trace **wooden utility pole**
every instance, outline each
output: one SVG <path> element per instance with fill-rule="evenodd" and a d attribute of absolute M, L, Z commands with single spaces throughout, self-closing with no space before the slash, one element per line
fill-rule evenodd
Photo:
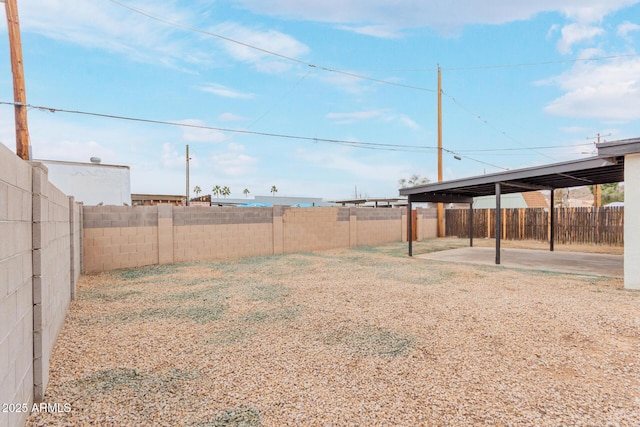
<path fill-rule="evenodd" d="M 599 207 L 602 205 L 602 201 L 601 186 L 600 184 L 596 184 L 593 188 L 594 202 L 594 207 Z M 597 145 L 599 145 L 601 136 L 598 132 L 596 137 L 597 139 Z"/>
<path fill-rule="evenodd" d="M 437 117 L 438 125 L 438 182 L 442 182 L 443 178 L 442 149 L 442 98 L 441 75 L 441 69 L 438 64 L 438 89 L 437 99 L 438 119 Z M 444 228 L 443 207 L 443 203 L 437 203 L 437 221 L 438 225 L 437 227 L 438 237 L 444 237 Z"/>
<path fill-rule="evenodd" d="M 26 96 L 20 30 L 17 5 L 17 0 L 0 0 L 5 3 L 10 49 L 11 64 L 13 79 L 15 110 L 16 153 L 19 157 L 25 160 L 30 160 L 29 137 L 27 118 Z"/>

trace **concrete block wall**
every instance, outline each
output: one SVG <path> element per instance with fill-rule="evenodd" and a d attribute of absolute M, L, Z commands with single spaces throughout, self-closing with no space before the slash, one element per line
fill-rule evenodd
<path fill-rule="evenodd" d="M 32 203 L 31 198 L 32 172 L 29 164 L 18 159 L 15 154 L 0 144 L 0 374 L 0 404 L 31 404 L 33 400 L 33 338 L 32 267 Z M 26 419 L 27 413 L 0 412 L 0 426 L 9 426 L 22 425 Z"/>
<path fill-rule="evenodd" d="M 84 237 L 82 241 L 84 247 L 83 272 L 95 272 L 115 269 L 176 262 L 206 261 L 285 253 L 302 252 L 406 241 L 406 209 L 338 208 L 246 208 L 193 206 L 187 207 L 167 205 L 153 206 L 115 207 L 83 207 Z"/>
<path fill-rule="evenodd" d="M 173 207 L 173 228 L 174 238 L 173 261 L 167 259 L 166 262 L 202 261 L 210 260 L 231 259 L 252 256 L 268 255 L 274 253 L 273 235 L 274 209 L 270 208 L 215 208 L 199 206 L 192 207 Z"/>
<path fill-rule="evenodd" d="M 72 290 L 71 269 L 71 237 L 72 215 L 69 198 L 49 182 L 47 168 L 42 164 L 34 163 L 32 168 L 33 236 L 33 337 L 34 400 L 42 401 L 49 378 L 48 372 L 50 356 L 58 334 L 62 328 L 71 299 Z"/>
<path fill-rule="evenodd" d="M 402 223 L 404 209 L 365 209 L 351 208 L 355 211 L 357 235 L 355 246 L 370 246 L 399 241 L 401 241 L 403 228 Z"/>
<path fill-rule="evenodd" d="M 120 268 L 130 268 L 159 263 L 158 240 L 158 206 L 138 206 L 134 207 L 116 206 L 84 206 L 82 210 L 83 236 L 82 242 L 84 255 L 82 269 L 87 272 L 104 271 Z"/>
<path fill-rule="evenodd" d="M 437 238 L 437 209 L 433 208 L 417 208 L 417 238 L 419 242 L 425 239 Z"/>
<path fill-rule="evenodd" d="M 288 253 L 351 247 L 350 226 L 351 208 L 285 208 L 283 215 L 283 252 Z"/>
<path fill-rule="evenodd" d="M 62 328 L 80 270 L 81 260 L 81 225 L 78 220 L 81 215 L 80 206 L 52 185 L 47 179 L 48 169 L 41 164 L 25 162 L 0 143 L 0 405 L 25 405 L 30 409 L 32 403 L 42 401 L 48 380 L 49 360 L 56 338 Z M 0 427 L 23 425 L 28 414 L 24 412 L 0 411 Z"/>

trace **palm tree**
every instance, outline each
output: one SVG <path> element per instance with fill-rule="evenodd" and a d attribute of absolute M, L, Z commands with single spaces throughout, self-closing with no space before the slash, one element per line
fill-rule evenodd
<path fill-rule="evenodd" d="M 248 195 L 250 192 L 246 187 L 243 191 L 243 194 L 246 196 L 244 197 L 248 197 Z"/>
<path fill-rule="evenodd" d="M 224 186 L 221 191 L 221 193 L 225 199 L 229 194 L 230 196 L 231 192 L 228 186 Z"/>
<path fill-rule="evenodd" d="M 273 184 L 270 191 L 272 194 L 272 196 L 275 196 L 275 193 L 279 192 L 278 191 L 277 187 L 274 185 Z"/>
<path fill-rule="evenodd" d="M 221 193 L 222 190 L 220 186 L 218 185 L 217 185 L 213 187 L 212 192 L 214 196 L 218 197 Z"/>
<path fill-rule="evenodd" d="M 200 186 L 198 185 L 196 185 L 193 190 L 196 195 L 197 198 L 202 191 Z"/>

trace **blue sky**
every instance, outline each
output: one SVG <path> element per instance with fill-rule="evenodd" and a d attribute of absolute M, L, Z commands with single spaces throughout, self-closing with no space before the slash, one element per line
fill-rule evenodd
<path fill-rule="evenodd" d="M 227 1 L 73 0 L 19 0 L 27 99 L 30 105 L 199 126 L 184 127 L 31 108 L 28 113 L 33 157 L 81 162 L 98 155 L 104 163 L 130 165 L 133 193 L 183 194 L 185 190 L 185 145 L 189 143 L 191 155 L 191 189 L 198 184 L 207 194 L 214 185 L 229 186 L 232 197 L 241 197 L 246 187 L 252 195 L 267 195 L 274 184 L 280 196 L 307 196 L 331 199 L 353 197 L 356 186 L 359 195 L 377 197 L 398 195 L 398 180 L 416 174 L 437 181 L 437 66 L 442 66 L 444 180 L 584 157 L 593 153 L 596 133 L 608 140 L 640 137 L 640 0 L 441 1 L 419 0 L 231 0 Z M 0 101 L 13 101 L 6 26 L 4 18 L 0 46 Z M 14 151 L 13 106 L 0 105 L 0 141 Z"/>

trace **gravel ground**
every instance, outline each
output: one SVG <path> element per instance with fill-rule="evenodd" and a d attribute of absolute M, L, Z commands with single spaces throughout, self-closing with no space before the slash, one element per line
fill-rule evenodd
<path fill-rule="evenodd" d="M 405 243 L 375 247 L 252 258 L 237 261 L 159 266 L 84 276 L 53 353 L 45 402 L 71 405 L 69 412 L 31 414 L 28 425 L 79 425 L 326 426 L 565 425 L 640 425 L 640 292 L 625 291 L 621 280 L 480 266 L 446 264 L 407 258 Z M 417 253 L 466 245 L 465 241 L 449 239 L 416 243 Z"/>

